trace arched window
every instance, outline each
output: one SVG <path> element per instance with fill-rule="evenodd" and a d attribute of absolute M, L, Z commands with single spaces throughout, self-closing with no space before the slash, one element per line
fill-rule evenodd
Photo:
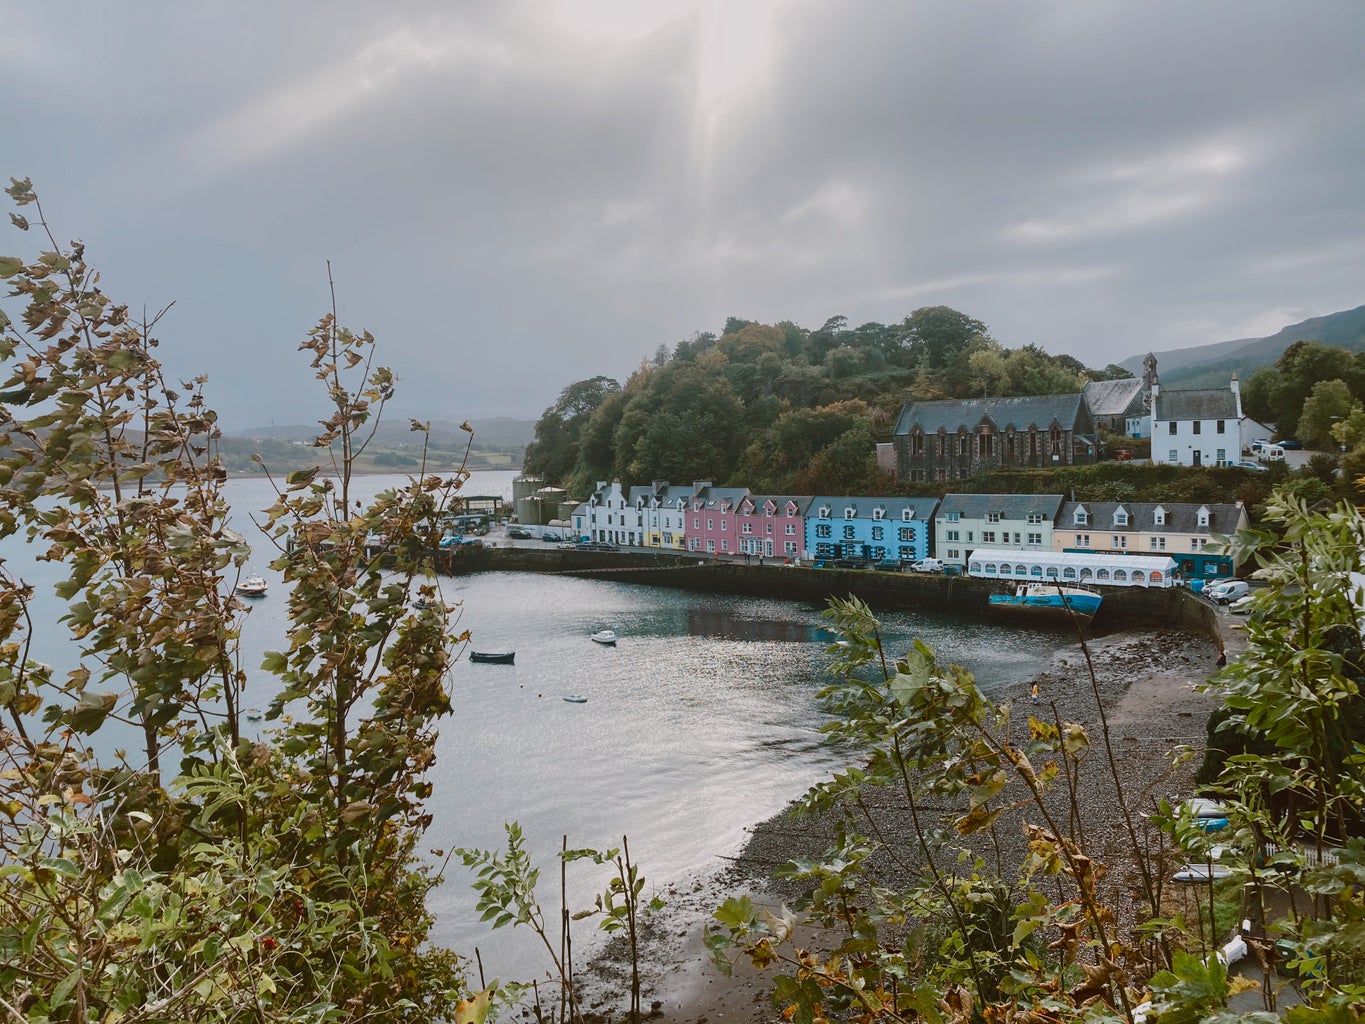
<path fill-rule="evenodd" d="M 1072 567 L 1064 567 L 1063 575 L 1062 573 L 1063 579 L 1072 580 L 1076 580 L 1076 570 Z"/>
<path fill-rule="evenodd" d="M 986 563 L 984 569 L 985 573 L 990 574 L 995 574 L 997 571 L 997 566 L 993 563 Z"/>
<path fill-rule="evenodd" d="M 1042 567 L 1038 565 L 1034 565 L 1030 567 L 1030 576 L 1042 578 Z"/>
<path fill-rule="evenodd" d="M 1015 567 L 1015 572 L 1017 575 L 1024 576 L 1027 572 L 1027 568 L 1022 564 L 1020 564 Z"/>
<path fill-rule="evenodd" d="M 1001 575 L 1011 575 L 1012 569 L 1010 565 L 1006 563 L 1001 565 L 999 570 Z"/>
<path fill-rule="evenodd" d="M 1159 571 L 1154 571 L 1149 575 L 1149 582 L 1155 585 L 1160 585 L 1163 580 L 1163 574 Z"/>
<path fill-rule="evenodd" d="M 1127 574 L 1125 570 L 1121 569 L 1115 569 L 1113 576 L 1115 582 L 1127 582 Z"/>
<path fill-rule="evenodd" d="M 1108 580 L 1110 576 L 1109 570 L 1105 568 L 1099 568 L 1096 573 L 1096 580 Z"/>
<path fill-rule="evenodd" d="M 1047 566 L 1046 573 L 1047 577 L 1051 579 L 1056 579 L 1058 576 L 1058 568 L 1055 566 Z"/>
<path fill-rule="evenodd" d="M 1091 567 L 1083 567 L 1080 571 L 1079 578 L 1083 581 L 1093 578 L 1093 573 Z"/>
<path fill-rule="evenodd" d="M 1132 581 L 1135 583 L 1145 583 L 1146 578 L 1144 572 L 1141 570 L 1134 570 L 1132 573 Z"/>

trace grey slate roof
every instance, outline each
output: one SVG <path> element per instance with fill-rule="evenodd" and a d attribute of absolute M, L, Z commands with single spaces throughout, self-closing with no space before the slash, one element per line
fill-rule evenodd
<path fill-rule="evenodd" d="M 685 508 L 696 490 L 695 485 L 672 485 L 665 481 L 655 481 L 648 485 L 635 485 L 630 488 L 627 495 L 629 503 L 633 506 L 641 502 L 643 507 L 650 507 L 656 499 L 661 507 L 677 508 L 680 500 Z"/>
<path fill-rule="evenodd" d="M 1219 389 L 1173 390 L 1159 389 L 1154 402 L 1153 419 L 1163 421 L 1178 420 L 1185 421 L 1218 419 L 1235 420 L 1238 415 L 1235 397 L 1230 387 Z"/>
<path fill-rule="evenodd" d="M 821 508 L 828 505 L 831 518 L 843 518 L 845 510 L 851 506 L 855 509 L 855 519 L 872 519 L 875 510 L 884 509 L 886 520 L 903 521 L 903 512 L 907 507 L 913 511 L 912 520 L 931 520 L 939 503 L 936 498 L 916 497 L 872 497 L 820 495 L 810 498 L 806 516 L 817 517 Z"/>
<path fill-rule="evenodd" d="M 796 505 L 796 514 L 803 517 L 811 500 L 810 496 L 790 495 L 748 494 L 748 500 L 753 502 L 756 513 L 760 513 L 766 502 L 771 501 L 780 513 L 789 501 Z"/>
<path fill-rule="evenodd" d="M 718 509 L 722 501 L 726 502 L 731 509 L 750 493 L 746 487 L 726 487 L 706 486 L 698 490 L 695 495 L 695 499 L 700 501 L 706 509 Z"/>
<path fill-rule="evenodd" d="M 952 511 L 966 518 L 980 518 L 991 512 L 999 512 L 1006 520 L 1026 519 L 1030 513 L 1040 513 L 1046 521 L 1055 521 L 1064 500 L 1063 494 L 948 494 L 941 500 L 937 514 L 941 517 Z"/>
<path fill-rule="evenodd" d="M 1216 534 L 1229 535 L 1239 529 L 1244 507 L 1235 503 L 1113 502 L 1067 502 L 1063 505 L 1056 525 L 1057 529 L 1115 533 L 1149 533 Z M 1122 507 L 1129 515 L 1128 526 L 1114 526 L 1114 513 Z M 1085 525 L 1075 525 L 1075 510 L 1083 507 L 1088 513 L 1089 523 Z M 1198 523 L 1198 512 L 1201 507 L 1209 510 L 1209 525 L 1201 527 Z M 1155 525 L 1155 512 L 1159 507 L 1166 511 L 1166 525 Z"/>
<path fill-rule="evenodd" d="M 1112 417 L 1123 416 L 1142 410 L 1140 398 L 1144 385 L 1140 378 L 1126 378 L 1117 380 L 1091 381 L 1086 383 L 1083 394 L 1092 415 Z"/>
<path fill-rule="evenodd" d="M 1027 430 L 1031 425 L 1045 430 L 1055 419 L 1064 430 L 1083 431 L 1088 425 L 1082 392 L 1072 394 L 912 402 L 903 407 L 894 434 L 908 434 L 917 421 L 924 433 L 931 434 L 941 430 L 956 432 L 960 426 L 972 431 L 987 417 L 1002 431 L 1012 426 L 1017 430 Z"/>

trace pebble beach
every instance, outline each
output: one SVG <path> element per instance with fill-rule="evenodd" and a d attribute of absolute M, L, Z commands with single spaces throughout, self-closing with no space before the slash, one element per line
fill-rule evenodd
<path fill-rule="evenodd" d="M 1241 652 L 1241 634 L 1225 614 L 1217 616 L 1223 639 L 1176 631 L 1113 634 L 1087 643 L 1096 678 L 1094 687 L 1080 644 L 1058 651 L 1051 666 L 1004 699 L 1012 701 L 1020 721 L 1029 713 L 1084 724 L 1093 745 L 1080 773 L 1076 796 L 1084 824 L 1087 853 L 1108 865 L 1119 912 L 1137 908 L 1136 871 L 1125 859 L 1126 834 L 1112 776 L 1101 749 L 1102 726 L 1096 691 L 1103 706 L 1124 803 L 1137 818 L 1159 799 L 1189 796 L 1198 757 L 1173 765 L 1172 754 L 1181 747 L 1203 748 L 1206 720 L 1216 701 L 1197 689 L 1215 670 L 1220 647 L 1233 659 Z M 817 856 L 831 843 L 834 821 L 797 815 L 791 807 L 754 828 L 741 854 L 719 872 L 660 892 L 668 907 L 650 924 L 645 945 L 643 1009 L 656 1020 L 681 1024 L 764 1024 L 781 1019 L 769 1003 L 770 978 L 741 963 L 728 978 L 711 965 L 701 941 L 710 912 L 730 895 L 747 894 L 757 903 L 775 908 L 800 896 L 799 891 L 770 880 L 772 870 L 794 856 Z M 918 857 L 908 811 L 892 793 L 868 788 L 862 797 L 889 849 L 875 855 L 873 869 L 880 881 L 894 885 Z M 591 967 L 586 1006 L 600 1021 L 622 1020 L 628 1003 L 629 969 L 620 949 L 611 949 Z M 1006 865 L 1019 863 L 1026 846 L 1020 823 L 1001 818 L 995 835 Z M 807 931 L 801 942 L 819 948 L 820 934 Z M 1032 704 L 1031 689 L 1037 683 L 1038 703 Z"/>

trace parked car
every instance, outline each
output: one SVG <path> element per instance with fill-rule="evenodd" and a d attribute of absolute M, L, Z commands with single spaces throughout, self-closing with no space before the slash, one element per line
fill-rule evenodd
<path fill-rule="evenodd" d="M 506 537 L 514 539 L 532 539 L 532 534 L 527 530 L 520 527 L 508 527 L 506 531 Z"/>
<path fill-rule="evenodd" d="M 1114 459 L 1118 461 L 1131 461 L 1133 458 L 1133 454 L 1131 450 L 1127 449 L 1118 449 L 1114 451 Z"/>
<path fill-rule="evenodd" d="M 1253 453 L 1258 453 L 1266 446 L 1270 443 L 1268 439 L 1261 438 L 1252 440 L 1249 446 L 1249 451 Z"/>
<path fill-rule="evenodd" d="M 1252 605 L 1253 599 L 1249 594 L 1233 601 L 1229 607 L 1229 613 L 1239 615 L 1246 615 L 1250 613 Z"/>
<path fill-rule="evenodd" d="M 615 552 L 621 550 L 618 546 L 607 542 L 593 541 L 582 541 L 574 544 L 575 549 L 587 551 Z"/>
<path fill-rule="evenodd" d="M 1230 464 L 1235 468 L 1240 468 L 1255 471 L 1267 471 L 1268 467 L 1260 463 L 1251 461 L 1241 461 Z"/>
<path fill-rule="evenodd" d="M 898 560 L 892 559 L 882 559 L 884 560 L 874 561 L 869 563 L 868 568 L 876 571 L 899 572 L 902 570 L 902 565 Z"/>
<path fill-rule="evenodd" d="M 1202 593 L 1218 604 L 1227 605 L 1234 601 L 1247 596 L 1250 591 L 1250 586 L 1246 581 L 1238 580 L 1227 580 L 1210 585 L 1205 586 Z"/>
<path fill-rule="evenodd" d="M 1303 446 L 1301 442 L 1295 439 L 1286 439 L 1278 442 L 1279 446 L 1285 450 L 1302 450 Z"/>
<path fill-rule="evenodd" d="M 912 563 L 910 567 L 912 571 L 920 573 L 943 573 L 945 570 L 945 565 L 941 560 L 934 558 L 926 558 Z"/>

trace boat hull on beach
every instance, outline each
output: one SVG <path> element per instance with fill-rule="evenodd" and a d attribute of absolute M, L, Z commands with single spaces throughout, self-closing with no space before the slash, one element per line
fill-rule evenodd
<path fill-rule="evenodd" d="M 1072 615 L 1088 622 L 1099 609 L 1102 598 L 1098 592 L 1086 588 L 1064 585 L 1037 583 L 1027 583 L 1021 585 L 1009 594 L 993 594 L 988 597 L 989 607 L 995 611 L 1037 618 L 1063 620 Z"/>

